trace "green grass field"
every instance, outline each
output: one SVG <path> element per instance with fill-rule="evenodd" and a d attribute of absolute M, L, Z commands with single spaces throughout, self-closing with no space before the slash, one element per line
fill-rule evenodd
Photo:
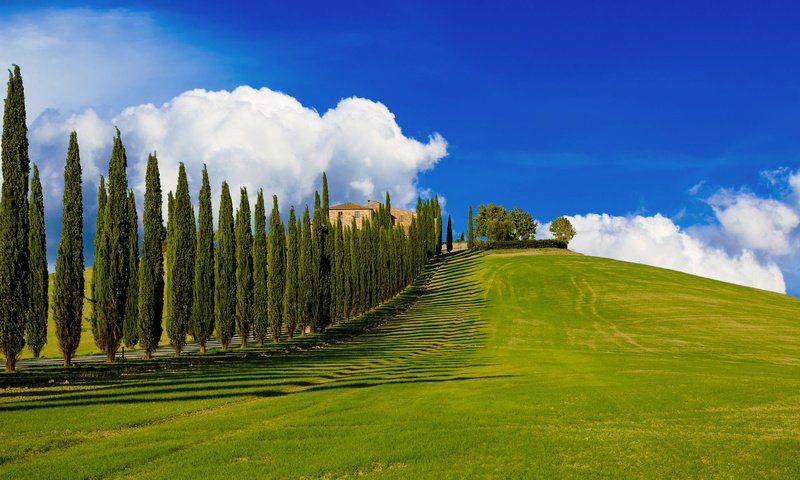
<path fill-rule="evenodd" d="M 68 378 L 62 369 L 34 369 L 0 377 L 7 388 L 0 391 L 0 478 L 226 478 L 249 477 L 336 478 L 362 476 L 389 477 L 483 477 L 800 478 L 800 303 L 799 299 L 645 266 L 577 255 L 474 254 L 464 252 L 434 264 L 424 279 L 378 311 L 317 337 L 307 337 L 276 348 L 128 364 L 124 367 L 84 367 Z"/>

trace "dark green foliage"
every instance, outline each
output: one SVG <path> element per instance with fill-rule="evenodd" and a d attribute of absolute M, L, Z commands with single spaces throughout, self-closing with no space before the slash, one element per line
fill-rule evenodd
<path fill-rule="evenodd" d="M 71 131 L 64 173 L 64 184 L 61 237 L 59 243 L 55 269 L 52 311 L 58 344 L 64 358 L 64 366 L 69 366 L 80 342 L 83 308 L 84 282 L 83 229 L 82 176 L 76 131 Z"/>
<path fill-rule="evenodd" d="M 313 246 L 312 266 L 314 275 L 312 303 L 311 313 L 312 317 L 310 324 L 313 332 L 320 331 L 329 324 L 330 310 L 330 267 L 327 249 L 327 226 L 328 220 L 320 203 L 319 193 L 315 192 L 315 206 L 312 224 Z"/>
<path fill-rule="evenodd" d="M 349 246 L 350 250 L 350 265 L 349 276 L 351 287 L 349 315 L 354 316 L 359 314 L 363 311 L 361 299 L 361 275 L 362 253 L 359 247 L 361 235 L 357 227 L 356 221 L 353 217 L 350 228 L 350 242 Z"/>
<path fill-rule="evenodd" d="M 329 192 L 328 185 L 327 176 L 325 172 L 323 172 L 322 177 L 322 207 L 324 211 L 324 215 L 325 219 L 329 219 Z"/>
<path fill-rule="evenodd" d="M 448 216 L 448 220 L 446 234 L 446 249 L 448 253 L 452 252 L 453 246 L 453 238 L 452 225 L 452 221 L 450 216 Z"/>
<path fill-rule="evenodd" d="M 485 205 L 483 204 L 479 205 L 478 214 L 475 219 L 476 229 L 475 233 L 479 237 L 486 237 L 489 242 L 512 240 L 513 225 L 504 207 L 490 203 Z"/>
<path fill-rule="evenodd" d="M 17 357 L 24 347 L 25 318 L 29 303 L 29 291 L 30 273 L 28 239 L 29 224 L 28 205 L 28 187 L 30 164 L 28 148 L 24 89 L 19 67 L 15 65 L 13 73 L 9 73 L 9 78 L 4 110 L 2 141 L 2 201 L 0 201 L 0 348 L 6 360 L 6 371 L 14 371 Z"/>
<path fill-rule="evenodd" d="M 435 246 L 437 255 L 441 255 L 442 251 L 442 241 L 443 219 L 440 206 L 438 200 L 438 195 L 434 197 L 435 218 L 436 222 L 436 231 Z"/>
<path fill-rule="evenodd" d="M 223 181 L 221 194 L 218 227 L 217 246 L 215 258 L 215 311 L 216 333 L 218 339 L 222 345 L 223 350 L 227 350 L 235 328 L 236 306 L 236 272 L 235 237 L 232 202 L 228 183 Z"/>
<path fill-rule="evenodd" d="M 165 230 L 163 225 L 162 206 L 162 193 L 157 159 L 155 154 L 150 154 L 148 158 L 145 182 L 145 189 L 143 219 L 143 238 L 141 256 L 139 267 L 138 326 L 139 342 L 145 353 L 145 358 L 152 358 L 152 352 L 157 348 L 162 334 L 162 320 L 164 300 L 164 258 L 163 245 L 165 238 Z"/>
<path fill-rule="evenodd" d="M 474 223 L 472 206 L 470 204 L 469 208 L 468 221 L 468 227 L 467 240 L 468 244 L 467 247 L 471 250 L 474 246 Z"/>
<path fill-rule="evenodd" d="M 191 313 L 196 242 L 194 230 L 195 226 L 185 167 L 180 163 L 178 181 L 174 202 L 173 218 L 170 218 L 170 229 L 168 246 L 169 258 L 168 268 L 170 309 L 167 319 L 167 333 L 176 354 L 180 355 L 186 340 Z"/>
<path fill-rule="evenodd" d="M 300 236 L 302 226 L 298 224 L 294 208 L 292 205 L 288 219 L 288 229 L 286 241 L 286 270 L 283 301 L 283 321 L 289 338 L 292 338 L 297 327 L 300 322 L 299 289 L 300 246 L 301 240 Z"/>
<path fill-rule="evenodd" d="M 347 305 L 349 302 L 347 298 L 348 293 L 345 287 L 346 277 L 346 259 L 342 220 L 338 218 L 333 233 L 334 237 L 332 257 L 331 293 L 332 309 L 332 322 L 336 323 L 347 319 Z"/>
<path fill-rule="evenodd" d="M 206 351 L 206 342 L 211 338 L 214 328 L 214 296 L 215 288 L 214 265 L 214 243 L 213 216 L 210 185 L 206 166 L 204 165 L 202 175 L 202 184 L 199 195 L 199 212 L 194 274 L 192 302 L 192 313 L 189 326 L 189 331 L 195 341 L 199 344 L 201 353 Z"/>
<path fill-rule="evenodd" d="M 286 272 L 286 245 L 284 225 L 280 217 L 277 196 L 273 195 L 273 206 L 270 216 L 270 225 L 268 239 L 268 305 L 271 335 L 274 342 L 279 342 L 283 317 L 283 302 Z"/>
<path fill-rule="evenodd" d="M 298 279 L 298 311 L 300 316 L 299 323 L 301 333 L 305 333 L 311 327 L 311 323 L 313 319 L 315 275 L 314 264 L 313 239 L 312 229 L 308 205 L 307 204 L 303 212 L 302 223 L 302 231 L 298 235 L 300 239 Z"/>
<path fill-rule="evenodd" d="M 130 227 L 128 256 L 129 278 L 128 293 L 126 299 L 125 315 L 123 325 L 123 342 L 126 347 L 131 347 L 138 343 L 138 304 L 139 300 L 138 289 L 139 245 L 138 228 L 138 216 L 137 216 L 135 199 L 133 191 L 129 191 L 128 202 L 128 219 Z"/>
<path fill-rule="evenodd" d="M 96 301 L 97 314 L 95 343 L 106 355 L 109 362 L 113 361 L 121 340 L 129 280 L 129 267 L 128 260 L 130 227 L 128 217 L 128 201 L 127 197 L 128 187 L 126 171 L 127 163 L 125 150 L 118 129 L 113 145 L 108 177 L 108 198 L 104 209 L 103 230 L 99 241 L 102 259 L 94 273 L 97 282 Z"/>
<path fill-rule="evenodd" d="M 550 232 L 553 234 L 554 238 L 568 244 L 575 235 L 576 231 L 567 217 L 561 216 L 552 221 L 550 228 Z"/>
<path fill-rule="evenodd" d="M 28 347 L 35 357 L 39 358 L 39 353 L 47 341 L 48 303 L 48 268 L 46 252 L 46 245 L 44 211 L 42 187 L 37 166 L 34 164 L 31 182 L 31 191 L 29 209 L 29 225 L 30 281 L 29 301 L 25 329 L 25 336 Z"/>
<path fill-rule="evenodd" d="M 567 243 L 561 240 L 553 239 L 541 239 L 539 240 L 516 240 L 492 242 L 476 242 L 475 248 L 483 250 L 502 249 L 527 249 L 550 248 L 567 249 Z"/>
<path fill-rule="evenodd" d="M 512 227 L 512 238 L 519 240 L 526 240 L 535 238 L 536 229 L 538 224 L 533 218 L 531 214 L 519 207 L 515 207 L 507 213 Z"/>
<path fill-rule="evenodd" d="M 255 231 L 252 250 L 253 262 L 253 331 L 255 340 L 262 346 L 269 333 L 269 327 L 270 313 L 268 307 L 269 302 L 268 281 L 268 266 L 266 223 L 266 215 L 263 191 L 259 190 L 254 211 L 254 225 Z"/>
<path fill-rule="evenodd" d="M 238 333 L 242 339 L 242 348 L 246 347 L 248 338 L 251 332 L 253 317 L 253 259 L 252 254 L 253 242 L 249 199 L 246 188 L 242 187 L 240 191 L 240 203 L 236 216 L 235 232 L 236 282 L 236 323 Z"/>
<path fill-rule="evenodd" d="M 164 299 L 165 303 L 164 310 L 164 317 L 167 323 L 172 311 L 172 296 L 169 292 L 171 291 L 170 282 L 170 271 L 173 253 L 171 250 L 173 232 L 175 223 L 175 200 L 172 191 L 169 191 L 167 195 L 167 226 L 165 230 L 164 254 L 165 282 L 165 288 Z"/>
<path fill-rule="evenodd" d="M 91 288 L 92 293 L 92 297 L 91 301 L 93 306 L 90 319 L 90 323 L 92 328 L 93 338 L 97 338 L 98 334 L 97 327 L 97 322 L 98 310 L 97 306 L 98 294 L 98 276 L 94 274 L 100 271 L 100 267 L 103 261 L 104 251 L 100 248 L 104 230 L 105 206 L 107 202 L 107 191 L 104 178 L 101 174 L 99 181 L 97 202 L 98 206 L 97 209 L 95 233 L 93 240 L 93 272 Z"/>

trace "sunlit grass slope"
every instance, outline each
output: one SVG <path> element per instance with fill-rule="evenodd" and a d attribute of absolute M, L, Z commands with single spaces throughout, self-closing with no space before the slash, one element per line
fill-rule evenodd
<path fill-rule="evenodd" d="M 152 372 L 135 372 L 103 380 L 62 382 L 59 369 L 38 371 L 56 378 L 55 384 L 0 390 L 0 476 L 11 478 L 108 477 L 130 478 L 343 477 L 483 477 L 800 478 L 800 300 L 650 267 L 576 255 L 482 255 L 462 253 L 433 265 L 428 279 L 376 313 L 325 334 L 292 342 L 299 350 L 278 352 L 276 348 L 154 362 Z M 33 374 L 21 372 L 0 379 L 17 385 Z"/>

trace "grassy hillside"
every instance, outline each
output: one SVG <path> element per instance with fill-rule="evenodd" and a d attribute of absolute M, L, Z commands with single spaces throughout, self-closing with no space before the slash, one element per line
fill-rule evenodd
<path fill-rule="evenodd" d="M 108 379 L 2 390 L 0 394 L 0 477 L 19 478 L 75 477 L 164 478 L 253 476 L 334 478 L 365 475 L 387 477 L 635 477 L 796 478 L 800 476 L 800 305 L 798 299 L 649 267 L 577 255 L 493 255 L 457 254 L 431 268 L 428 284 L 416 286 L 376 315 L 332 330 L 322 338 L 305 338 L 294 343 L 303 350 L 280 354 L 276 348 L 154 364 L 151 372 L 130 373 Z M 0 377 L 6 383 L 25 380 L 23 372 Z M 40 372 L 59 378 L 59 369 Z"/>

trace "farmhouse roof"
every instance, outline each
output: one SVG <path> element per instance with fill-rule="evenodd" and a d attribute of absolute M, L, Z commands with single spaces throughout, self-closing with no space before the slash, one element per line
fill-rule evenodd
<path fill-rule="evenodd" d="M 329 210 L 361 210 L 370 209 L 370 207 L 357 204 L 353 202 L 348 202 L 346 203 L 330 207 Z"/>

